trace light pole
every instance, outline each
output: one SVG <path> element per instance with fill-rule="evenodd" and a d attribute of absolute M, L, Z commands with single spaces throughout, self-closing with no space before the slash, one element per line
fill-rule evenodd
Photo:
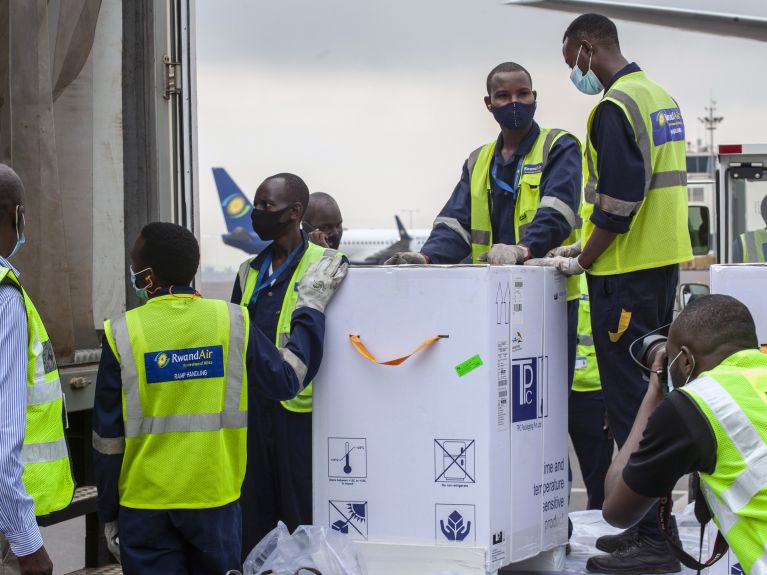
<path fill-rule="evenodd" d="M 715 116 L 716 108 L 716 102 L 711 95 L 710 104 L 705 108 L 707 115 L 703 117 L 698 117 L 698 121 L 702 123 L 708 132 L 708 151 L 711 158 L 708 168 L 709 173 L 713 176 L 715 172 L 716 153 L 714 147 L 714 132 L 718 126 L 725 118 L 721 116 Z"/>

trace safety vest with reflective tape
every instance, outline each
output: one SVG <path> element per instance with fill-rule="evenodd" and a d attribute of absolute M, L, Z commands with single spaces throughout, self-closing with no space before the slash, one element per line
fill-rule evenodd
<path fill-rule="evenodd" d="M 765 256 L 765 248 L 767 245 L 767 229 L 762 229 L 746 232 L 740 235 L 740 241 L 742 246 L 743 256 L 743 262 L 748 263 L 763 263 L 766 261 Z"/>
<path fill-rule="evenodd" d="M 281 351 L 287 343 L 290 337 L 292 315 L 298 298 L 297 285 L 301 280 L 309 266 L 324 256 L 342 257 L 341 253 L 335 250 L 320 247 L 308 241 L 307 246 L 296 268 L 285 293 L 278 322 L 275 344 Z M 251 268 L 251 263 L 259 256 L 253 256 L 241 264 L 238 274 L 239 282 L 242 294 L 241 305 L 247 307 L 250 302 L 258 280 L 259 270 Z M 310 382 L 295 398 L 281 402 L 282 406 L 289 411 L 304 413 L 312 411 L 312 383 Z"/>
<path fill-rule="evenodd" d="M 717 446 L 715 470 L 710 474 L 700 472 L 702 490 L 717 525 L 748 575 L 767 575 L 767 356 L 758 350 L 747 350 L 733 354 L 716 367 L 680 389 L 694 401 L 713 429 Z"/>
<path fill-rule="evenodd" d="M 515 235 L 518 241 L 522 238 L 528 225 L 532 222 L 539 207 L 549 207 L 559 212 L 572 228 L 572 232 L 562 245 L 571 244 L 578 240 L 580 224 L 578 216 L 570 207 L 558 198 L 540 195 L 540 182 L 553 144 L 563 136 L 571 134 L 559 129 L 540 128 L 540 132 L 531 149 L 523 158 L 520 178 L 515 205 L 514 225 Z M 490 174 L 496 143 L 493 141 L 476 150 L 469 156 L 468 167 L 471 184 L 471 231 L 472 261 L 477 264 L 479 256 L 488 253 L 493 244 L 490 205 L 492 194 L 490 179 Z M 568 301 L 579 297 L 578 278 L 574 276 L 567 279 L 568 293 Z"/>
<path fill-rule="evenodd" d="M 675 264 L 693 259 L 687 221 L 688 217 L 688 195 L 686 183 L 686 147 L 683 121 L 676 102 L 660 87 L 640 71 L 625 75 L 617 80 L 590 114 L 585 154 L 588 174 L 585 188 L 582 212 L 583 222 L 583 246 L 587 243 L 595 226 L 590 220 L 595 204 L 608 213 L 624 217 L 633 216 L 628 232 L 618 235 L 606 250 L 597 258 L 588 271 L 595 275 L 611 275 Z M 632 128 L 644 162 L 644 199 L 639 202 L 629 202 L 600 193 L 597 154 L 590 136 L 593 120 L 597 110 L 604 102 L 612 102 L 623 111 Z"/>
<path fill-rule="evenodd" d="M 577 331 L 577 342 L 576 359 L 572 391 L 585 392 L 597 391 L 601 389 L 601 385 L 591 327 L 590 304 L 585 274 L 580 274 L 580 292 L 579 311 Z"/>
<path fill-rule="evenodd" d="M 63 395 L 53 348 L 41 318 L 35 307 L 11 269 L 0 266 L 0 283 L 8 283 L 18 288 L 23 296 L 27 318 L 28 332 L 28 355 L 26 409 L 26 430 L 21 455 L 23 466 L 22 480 L 26 490 L 33 500 L 35 515 L 42 516 L 67 507 L 72 500 L 75 487 L 64 429 L 64 408 Z"/>
<path fill-rule="evenodd" d="M 246 464 L 247 398 L 247 374 L 245 358 L 249 334 L 249 318 L 244 308 L 223 301 L 169 295 L 152 298 L 144 305 L 104 324 L 107 341 L 120 364 L 122 384 L 122 404 L 125 438 L 101 438 L 94 434 L 94 447 L 103 453 L 124 453 L 118 487 L 121 506 L 144 509 L 209 508 L 219 507 L 239 499 Z"/>

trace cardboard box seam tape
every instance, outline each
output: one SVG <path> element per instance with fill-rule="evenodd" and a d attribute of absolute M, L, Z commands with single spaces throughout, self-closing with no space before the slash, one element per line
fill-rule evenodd
<path fill-rule="evenodd" d="M 393 366 L 397 366 L 403 363 L 408 359 L 422 350 L 430 346 L 441 339 L 449 338 L 449 335 L 437 335 L 427 339 L 422 343 L 411 353 L 401 357 L 386 361 L 378 361 L 375 357 L 368 349 L 362 341 L 360 335 L 349 335 L 349 339 L 352 344 L 358 353 L 370 361 L 379 365 Z"/>

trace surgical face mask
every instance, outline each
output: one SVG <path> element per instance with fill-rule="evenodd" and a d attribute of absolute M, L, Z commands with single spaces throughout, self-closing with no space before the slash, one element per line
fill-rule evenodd
<path fill-rule="evenodd" d="M 679 374 L 679 377 L 675 378 L 674 373 L 673 367 L 675 363 L 682 354 L 683 352 L 681 349 L 680 351 L 669 364 L 668 366 L 670 377 L 670 381 L 673 387 L 681 387 L 688 383 L 695 369 L 695 359 L 693 355 L 691 355 L 693 366 L 682 385 L 678 386 L 675 384 L 675 380 L 680 379 L 682 374 Z"/>
<path fill-rule="evenodd" d="M 269 241 L 274 240 L 281 236 L 285 229 L 292 225 L 291 221 L 281 221 L 282 216 L 290 210 L 293 206 L 291 205 L 281 210 L 275 211 L 269 211 L 256 209 L 252 210 L 251 215 L 252 226 L 254 230 L 262 240 Z"/>
<path fill-rule="evenodd" d="M 601 92 L 605 88 L 591 68 L 591 56 L 589 57 L 588 70 L 586 74 L 582 73 L 578 65 L 581 50 L 583 46 L 581 45 L 579 49 L 575 64 L 570 75 L 571 80 L 578 90 L 587 95 L 595 95 Z"/>
<path fill-rule="evenodd" d="M 12 251 L 8 256 L 8 260 L 14 257 L 25 243 L 25 235 L 23 229 L 20 233 L 19 228 L 20 228 L 19 223 L 19 211 L 21 206 L 17 204 L 16 209 L 16 229 L 17 241 Z M 22 212 L 21 216 L 21 220 L 25 223 L 24 215 Z"/>
<path fill-rule="evenodd" d="M 527 128 L 532 122 L 536 109 L 536 102 L 529 104 L 518 102 L 513 102 L 500 107 L 491 106 L 490 110 L 497 122 L 503 127 L 513 130 L 517 130 Z"/>
<path fill-rule="evenodd" d="M 152 284 L 151 279 L 145 287 L 141 288 L 137 287 L 137 277 L 142 274 L 146 272 L 150 272 L 152 268 L 148 267 L 137 272 L 133 272 L 132 266 L 129 267 L 130 273 L 130 281 L 133 288 L 138 298 L 143 301 L 147 301 L 149 298 L 148 288 L 151 288 Z"/>

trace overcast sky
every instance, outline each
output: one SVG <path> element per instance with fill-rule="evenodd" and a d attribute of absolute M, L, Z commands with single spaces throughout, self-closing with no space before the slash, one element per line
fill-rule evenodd
<path fill-rule="evenodd" d="M 328 192 L 339 201 L 347 228 L 381 228 L 393 226 L 395 213 L 418 228 L 429 227 L 457 182 L 463 162 L 471 150 L 497 137 L 497 126 L 483 104 L 485 78 L 492 66 L 511 59 L 529 68 L 538 94 L 537 121 L 544 126 L 564 128 L 583 138 L 587 115 L 599 98 L 582 95 L 572 85 L 561 55 L 561 36 L 574 15 L 535 9 L 505 6 L 497 0 L 253 0 L 203 0 L 197 2 L 197 48 L 200 193 L 204 266 L 235 266 L 246 257 L 243 252 L 224 246 L 219 237 L 225 230 L 210 167 L 223 166 L 250 198 L 263 178 L 285 170 L 302 176 L 311 190 Z M 634 61 L 676 98 L 685 117 L 688 141 L 706 137 L 696 117 L 702 116 L 712 93 L 725 120 L 717 132 L 717 142 L 767 142 L 767 80 L 763 71 L 767 44 L 617 21 L 623 54 Z M 643 0 L 648 3 L 767 17 L 767 3 L 760 0 Z"/>

